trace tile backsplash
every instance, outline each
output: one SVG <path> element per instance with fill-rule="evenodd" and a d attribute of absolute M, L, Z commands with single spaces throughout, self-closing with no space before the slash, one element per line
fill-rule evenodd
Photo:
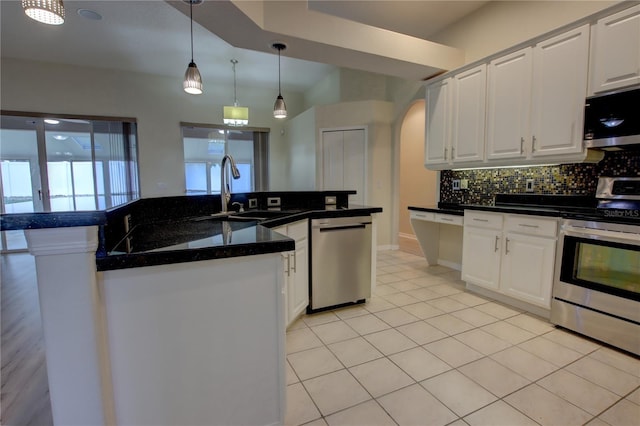
<path fill-rule="evenodd" d="M 619 151 L 617 152 L 606 152 L 604 159 L 595 164 L 580 163 L 551 166 L 463 170 L 447 170 L 441 172 L 440 185 L 440 202 L 471 204 L 492 205 L 494 200 L 494 195 L 498 193 L 526 193 L 526 182 L 529 178 L 534 180 L 534 193 L 543 194 L 570 195 L 594 195 L 596 190 L 598 177 L 603 176 L 640 176 L 640 151 Z M 451 182 L 455 179 L 468 179 L 468 189 L 453 191 Z"/>

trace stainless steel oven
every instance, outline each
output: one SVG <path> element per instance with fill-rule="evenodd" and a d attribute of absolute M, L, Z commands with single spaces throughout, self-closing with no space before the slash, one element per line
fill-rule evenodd
<path fill-rule="evenodd" d="M 640 209 L 630 208 L 614 210 L 602 198 L 603 205 L 609 206 L 599 214 L 603 216 L 587 220 L 565 219 L 561 225 L 561 238 L 558 246 L 551 312 L 551 322 L 610 344 L 640 356 L 640 221 Z"/>

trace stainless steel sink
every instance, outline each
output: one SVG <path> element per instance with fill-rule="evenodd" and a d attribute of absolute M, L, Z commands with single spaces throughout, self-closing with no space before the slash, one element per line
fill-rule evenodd
<path fill-rule="evenodd" d="M 215 220 L 222 221 L 249 222 L 251 221 L 260 222 L 271 219 L 287 216 L 298 212 L 298 211 L 265 210 L 247 210 L 249 211 L 237 212 L 225 212 L 217 213 L 207 216 L 192 218 L 193 221 Z"/>

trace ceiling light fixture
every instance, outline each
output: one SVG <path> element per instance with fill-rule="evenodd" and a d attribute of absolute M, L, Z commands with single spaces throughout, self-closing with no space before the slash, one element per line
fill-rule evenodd
<path fill-rule="evenodd" d="M 183 84 L 183 88 L 186 93 L 193 94 L 201 94 L 203 87 L 201 75 L 193 59 L 193 12 L 192 14 L 194 4 L 200 4 L 203 0 L 183 0 L 190 4 L 190 19 L 191 25 L 190 29 L 191 37 L 191 60 L 185 73 Z"/>
<path fill-rule="evenodd" d="M 39 22 L 50 25 L 60 25 L 64 23 L 65 17 L 65 12 L 63 2 L 62 0 L 22 0 L 22 6 L 27 16 Z"/>
<path fill-rule="evenodd" d="M 44 121 L 47 124 L 56 125 L 60 123 L 60 121 L 59 120 L 46 118 Z"/>
<path fill-rule="evenodd" d="M 287 117 L 286 105 L 283 98 L 281 94 L 281 51 L 288 47 L 283 43 L 278 43 L 280 42 L 272 44 L 272 48 L 277 49 L 278 51 L 278 70 L 279 94 L 274 104 L 273 114 L 275 118 L 282 119 Z"/>
<path fill-rule="evenodd" d="M 236 64 L 239 62 L 235 59 L 231 59 L 234 77 L 234 106 L 224 106 L 223 113 L 223 123 L 232 126 L 244 126 L 248 124 L 248 116 L 249 114 L 248 107 L 239 107 L 238 105 L 236 87 Z"/>

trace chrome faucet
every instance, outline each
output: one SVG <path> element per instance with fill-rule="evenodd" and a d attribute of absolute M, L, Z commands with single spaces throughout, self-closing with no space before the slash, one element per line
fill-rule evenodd
<path fill-rule="evenodd" d="M 231 172 L 233 179 L 240 179 L 240 173 L 232 156 L 227 154 L 223 158 L 221 162 L 221 189 L 220 193 L 221 199 L 221 212 L 226 213 L 228 210 L 228 204 L 230 200 L 231 196 L 230 191 L 229 184 L 226 180 L 227 175 L 225 172 L 225 167 L 228 161 L 230 164 Z"/>

